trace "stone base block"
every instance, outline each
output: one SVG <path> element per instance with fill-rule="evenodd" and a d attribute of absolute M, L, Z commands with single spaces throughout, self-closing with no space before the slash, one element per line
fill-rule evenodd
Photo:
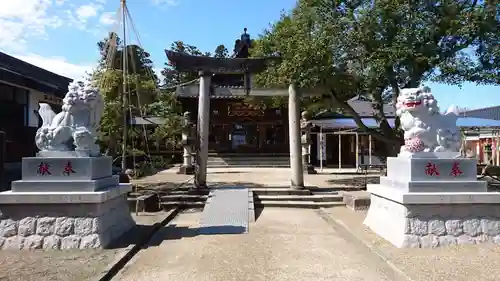
<path fill-rule="evenodd" d="M 370 228 L 375 233 L 399 248 L 429 248 L 447 246 L 459 244 L 473 244 L 487 242 L 500 243 L 500 203 L 481 203 L 433 204 L 412 204 L 402 203 L 371 193 L 371 204 L 364 224 Z"/>
<path fill-rule="evenodd" d="M 194 170 L 194 166 L 187 166 L 181 165 L 183 166 L 180 166 L 178 171 L 177 174 L 180 174 L 193 175 L 195 171 Z"/>
<path fill-rule="evenodd" d="M 21 180 L 12 182 L 11 187 L 12 192 L 83 192 L 87 192 L 103 190 L 112 187 L 119 185 L 119 176 L 112 176 L 93 180 L 55 180 L 38 181 L 40 180 Z"/>
<path fill-rule="evenodd" d="M 102 156 L 100 157 L 26 157 L 22 159 L 22 180 L 35 180 L 37 181 L 53 180 L 92 180 L 110 177 L 112 174 L 112 157 L 108 156 Z"/>
<path fill-rule="evenodd" d="M 437 158 L 416 158 L 394 157 L 387 157 L 387 177 L 398 182 L 421 181 L 476 181 L 477 159 L 465 158 L 456 158 L 452 157 L 448 158 L 443 157 Z"/>
<path fill-rule="evenodd" d="M 135 224 L 128 207 L 126 193 L 130 188 L 126 186 L 121 186 L 107 192 L 92 192 L 99 194 L 81 193 L 57 193 L 47 194 L 41 193 L 37 194 L 4 192 L 0 193 L 0 234 L 0 249 L 73 249 L 106 248 L 116 239 L 132 228 Z"/>
<path fill-rule="evenodd" d="M 452 180 L 428 181 L 417 181 L 401 182 L 396 180 L 390 179 L 389 177 L 381 176 L 380 179 L 380 186 L 388 186 L 396 189 L 403 192 L 471 192 L 487 192 L 487 181 L 478 181 L 477 179 L 471 180 L 466 180 L 458 181 Z"/>
<path fill-rule="evenodd" d="M 314 166 L 310 165 L 305 166 L 305 169 L 304 169 L 307 174 L 317 174 L 317 172 L 314 168 Z"/>
<path fill-rule="evenodd" d="M 128 198 L 129 208 L 130 212 L 155 212 L 159 210 L 159 196 L 156 194 L 146 194 L 148 195 L 143 195 L 136 198 Z"/>
<path fill-rule="evenodd" d="M 344 192 L 342 193 L 343 199 L 343 204 L 344 202 L 349 209 L 356 211 L 365 210 L 369 208 L 370 204 L 370 195 L 368 192 L 362 191 L 352 191 L 348 192 Z"/>

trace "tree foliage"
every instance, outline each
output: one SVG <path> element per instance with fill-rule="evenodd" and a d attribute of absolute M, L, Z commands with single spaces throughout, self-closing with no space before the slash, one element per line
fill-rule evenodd
<path fill-rule="evenodd" d="M 214 52 L 214 57 L 217 58 L 228 58 L 229 56 L 229 52 L 227 48 L 222 44 L 218 46 L 217 46 Z"/>
<path fill-rule="evenodd" d="M 158 78 L 153 70 L 153 63 L 148 52 L 136 45 L 127 45 L 124 49 L 119 38 L 115 33 L 110 33 L 108 37 L 97 43 L 101 56 L 98 66 L 91 75 L 91 79 L 95 82 L 100 89 L 105 102 L 104 112 L 101 122 L 100 144 L 111 155 L 119 155 L 121 152 L 124 124 L 131 117 L 159 116 L 163 117 L 175 115 L 176 111 L 175 101 L 162 93 L 158 91 Z M 149 145 L 146 141 L 152 136 L 160 135 L 164 137 L 165 142 L 169 143 L 173 137 L 169 133 L 167 137 L 162 132 L 167 131 L 175 131 L 176 122 L 166 122 L 166 124 L 154 127 L 131 126 L 128 135 L 128 150 L 136 149 L 145 152 Z M 127 72 L 125 88 L 123 82 L 125 70 Z M 123 59 L 124 51 L 127 56 L 127 65 Z M 125 122 L 125 114 L 128 118 Z M 172 126 L 169 130 L 166 126 Z"/>
<path fill-rule="evenodd" d="M 292 12 L 282 14 L 281 19 L 265 31 L 255 43 L 252 55 L 259 56 L 281 55 L 283 60 L 255 77 L 254 82 L 262 86 L 283 87 L 292 82 L 305 89 L 321 89 L 324 95 L 318 100 L 328 105 L 329 110 L 339 110 L 353 117 L 361 130 L 369 131 L 380 140 L 390 144 L 400 144 L 398 133 L 391 129 L 384 114 L 382 106 L 389 92 L 394 102 L 401 88 L 418 86 L 429 79 L 455 84 L 467 81 L 498 84 L 499 36 L 499 9 L 495 1 L 449 0 L 442 1 L 434 0 L 354 0 L 299 0 Z M 356 95 L 361 95 L 374 102 L 375 117 L 380 123 L 379 128 L 375 130 L 365 126 L 359 116 L 346 101 Z"/>

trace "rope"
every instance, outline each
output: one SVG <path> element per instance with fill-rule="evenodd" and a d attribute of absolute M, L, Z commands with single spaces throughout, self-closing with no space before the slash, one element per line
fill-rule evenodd
<path fill-rule="evenodd" d="M 122 6 L 121 4 L 115 14 L 115 21 L 111 30 L 110 35 L 103 48 L 105 55 L 104 62 L 104 70 L 97 84 L 102 88 L 108 89 L 110 85 L 115 82 L 111 78 L 104 74 L 106 70 L 114 70 L 115 57 L 118 49 L 118 32 L 113 32 L 113 30 L 117 30 L 122 24 L 130 26 L 131 34 L 135 36 L 141 52 L 144 51 L 138 31 L 125 1 Z M 138 67 L 133 59 L 129 65 L 129 57 L 134 58 L 133 48 L 127 49 L 126 42 L 130 42 L 129 32 L 125 32 L 123 40 L 123 52 L 127 52 L 123 58 L 123 67 L 122 71 L 125 72 L 124 79 L 127 79 L 130 65 L 134 73 L 138 71 Z M 141 124 L 143 138 L 144 138 L 147 162 L 152 165 L 149 143 L 148 133 L 146 124 Z M 126 94 L 128 102 L 122 106 L 128 106 L 128 113 L 131 119 L 133 114 L 130 104 L 132 101 L 132 95 L 126 80 L 124 84 L 123 94 Z M 156 76 L 151 68 L 145 67 L 145 76 L 155 83 L 154 93 L 158 95 L 160 90 L 157 84 Z M 139 84 L 136 80 L 136 100 L 140 116 L 144 120 L 145 111 L 141 103 Z M 199 78 L 193 80 L 168 87 L 161 88 L 164 90 L 174 90 L 177 88 L 199 82 Z M 199 170 L 199 146 L 197 142 L 195 145 L 195 161 L 194 166 L 196 175 Z M 136 156 L 133 152 L 133 166 L 134 173 L 136 173 Z M 132 151 L 135 151 L 135 142 L 131 141 Z M 113 161 L 122 158 L 121 156 Z M 124 124 L 124 126 L 129 126 L 129 124 Z M 196 181 L 196 177 L 192 178 Z"/>

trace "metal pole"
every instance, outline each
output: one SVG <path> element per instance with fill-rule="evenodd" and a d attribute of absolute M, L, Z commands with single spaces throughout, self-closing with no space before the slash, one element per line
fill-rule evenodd
<path fill-rule="evenodd" d="M 360 169 L 359 168 L 359 135 L 357 131 L 355 134 L 355 150 L 356 156 L 355 154 L 356 159 L 355 157 L 356 163 L 356 170 Z"/>
<path fill-rule="evenodd" d="M 127 147 L 128 129 L 127 106 L 128 101 L 127 96 L 127 89 L 126 91 L 127 83 L 127 66 L 128 60 L 127 51 L 126 46 L 127 48 L 126 35 L 126 0 L 121 0 L 121 4 L 123 27 L 123 36 L 122 41 L 123 39 L 122 62 L 123 66 L 122 71 L 122 108 L 123 122 L 122 147 L 122 155 L 121 168 L 122 172 L 125 172 L 127 165 Z"/>
<path fill-rule="evenodd" d="M 341 158 L 342 154 L 341 143 L 341 137 L 340 130 L 338 136 L 339 136 L 338 143 L 338 155 L 339 153 L 338 160 L 339 160 L 338 167 L 340 171 L 341 168 L 341 161 L 342 163 Z"/>
<path fill-rule="evenodd" d="M 499 131 L 495 131 L 496 137 L 497 135 L 495 149 L 495 153 L 497 160 L 496 166 L 500 166 L 500 150 L 498 149 L 500 144 L 500 133 Z"/>
<path fill-rule="evenodd" d="M 369 165 L 372 165 L 372 137 L 370 133 L 369 138 Z"/>
<path fill-rule="evenodd" d="M 322 173 L 323 169 L 323 156 L 324 158 L 323 152 L 324 138 L 322 128 L 322 126 L 320 126 L 320 144 L 320 170 Z M 326 151 L 326 148 L 325 149 Z"/>
<path fill-rule="evenodd" d="M 7 183 L 5 181 L 5 171 L 6 151 L 6 133 L 2 131 L 0 131 L 0 191 L 2 191 L 6 190 Z"/>

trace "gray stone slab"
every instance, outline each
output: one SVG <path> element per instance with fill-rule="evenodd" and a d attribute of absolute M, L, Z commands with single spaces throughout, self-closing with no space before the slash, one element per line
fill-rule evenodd
<path fill-rule="evenodd" d="M 87 192 L 103 190 L 108 188 L 117 186 L 119 183 L 119 176 L 110 176 L 110 177 L 93 180 L 70 180 L 66 179 L 65 181 L 59 180 L 50 180 L 45 181 L 33 180 L 21 180 L 12 182 L 11 187 L 12 192 L 83 192 Z"/>
<path fill-rule="evenodd" d="M 477 168 L 477 159 L 459 158 L 416 158 L 390 157 L 387 160 L 387 177 L 398 182 L 419 181 L 435 181 L 439 180 L 454 181 L 468 181 L 476 180 Z"/>
<path fill-rule="evenodd" d="M 233 234 L 248 233 L 249 217 L 249 191 L 247 188 L 231 187 L 213 190 L 211 191 L 209 203 L 205 205 L 200 222 L 199 234 Z"/>
<path fill-rule="evenodd" d="M 86 150 L 80 150 L 76 151 L 40 151 L 37 153 L 37 157 L 42 157 L 47 158 L 45 157 L 51 158 L 56 157 L 54 158 L 59 158 L 63 157 L 65 158 L 86 157 L 96 157 L 90 155 L 90 151 Z"/>
<path fill-rule="evenodd" d="M 380 177 L 380 184 L 385 186 L 394 188 L 399 191 L 410 192 L 487 192 L 487 182 L 474 180 L 468 181 L 445 180 L 427 181 L 418 181 L 402 182 L 385 177 Z"/>
<path fill-rule="evenodd" d="M 367 184 L 367 191 L 374 195 L 386 198 L 389 200 L 403 204 L 431 205 L 435 204 L 444 206 L 450 204 L 500 204 L 500 192 L 413 192 L 413 193 L 401 191 L 397 189 L 377 184 Z"/>
<path fill-rule="evenodd" d="M 132 190 L 131 184 L 125 183 L 120 183 L 118 186 L 101 191 L 89 192 L 18 192 L 8 191 L 0 192 L 0 204 L 73 204 L 100 203 L 125 194 Z"/>
<path fill-rule="evenodd" d="M 135 223 L 130 213 L 127 203 L 126 195 L 122 194 L 109 200 L 97 203 L 47 204 L 0 204 L 0 239 L 3 243 L 0 248 L 11 250 L 25 250 L 40 249 L 55 250 L 101 248 L 105 248 L 116 239 L 133 227 Z"/>
<path fill-rule="evenodd" d="M 100 157 L 27 157 L 22 159 L 22 179 L 25 180 L 50 181 L 59 180 L 63 181 L 74 180 L 93 180 L 108 177 L 112 175 L 112 157 L 106 156 Z"/>
<path fill-rule="evenodd" d="M 388 198 L 372 194 L 371 198 L 372 202 L 364 223 L 374 232 L 394 245 L 399 248 L 431 248 L 461 244 L 477 244 L 487 242 L 500 243 L 500 212 L 500 205 L 496 202 L 490 202 L 482 204 L 478 204 L 471 201 L 466 204 L 440 204 L 436 205 L 420 204 L 402 204 Z M 487 192 L 482 194 L 488 196 Z"/>

